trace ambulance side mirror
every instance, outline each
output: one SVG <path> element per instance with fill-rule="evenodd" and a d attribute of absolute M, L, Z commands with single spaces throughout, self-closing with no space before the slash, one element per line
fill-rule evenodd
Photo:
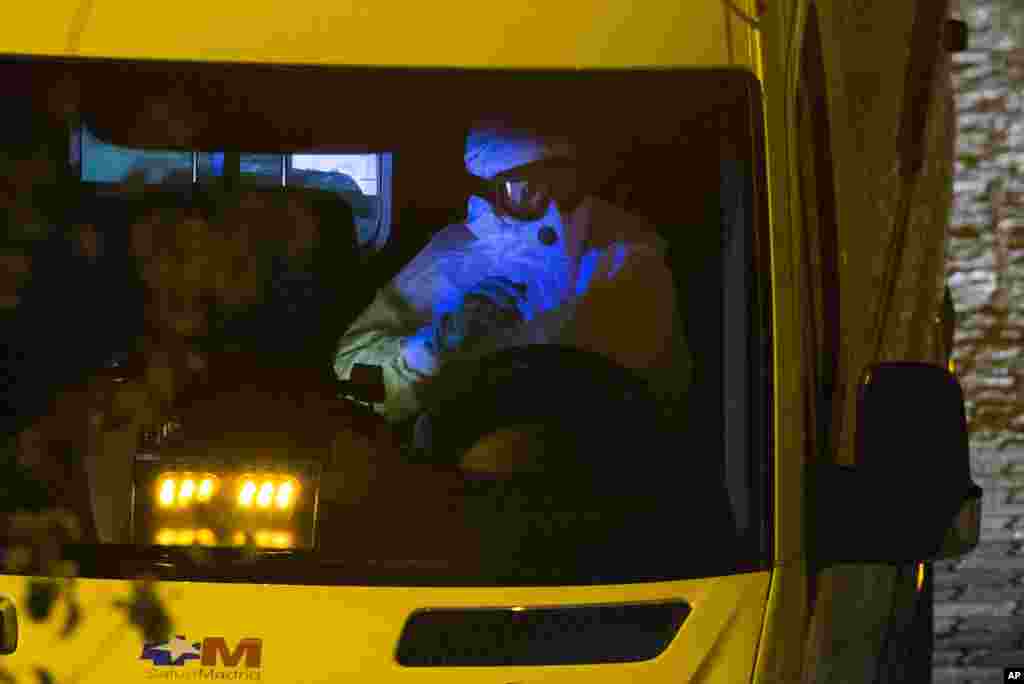
<path fill-rule="evenodd" d="M 811 557 L 819 567 L 842 563 L 881 563 L 900 564 L 960 556 L 977 546 L 980 529 L 981 489 L 971 480 L 968 440 L 962 390 L 954 377 L 942 366 L 911 362 L 886 362 L 869 367 L 859 387 L 856 433 L 857 464 L 851 467 L 825 464 L 808 468 L 807 529 Z"/>

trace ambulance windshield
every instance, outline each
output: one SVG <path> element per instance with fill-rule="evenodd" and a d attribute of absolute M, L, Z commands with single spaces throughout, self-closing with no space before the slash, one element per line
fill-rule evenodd
<path fill-rule="evenodd" d="M 0 138 L 0 210 L 6 221 L 0 301 L 8 347 L 5 476 L 8 511 L 52 506 L 74 511 L 97 568 L 116 568 L 113 559 L 200 547 L 228 555 L 243 550 L 333 572 L 322 581 L 344 581 L 342 566 L 366 582 L 571 583 L 693 577 L 768 566 L 771 378 L 766 201 L 759 88 L 750 73 L 725 69 L 548 72 L 352 69 L 17 59 L 0 62 L 5 102 Z"/>

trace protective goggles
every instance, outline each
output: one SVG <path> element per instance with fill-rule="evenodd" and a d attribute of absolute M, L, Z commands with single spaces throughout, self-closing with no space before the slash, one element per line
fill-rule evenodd
<path fill-rule="evenodd" d="M 579 175 L 577 167 L 570 160 L 556 159 L 536 162 L 505 171 L 490 179 L 470 175 L 472 185 L 471 194 L 485 199 L 492 207 L 497 215 L 525 221 L 538 220 L 546 214 L 552 201 L 557 202 L 562 210 L 572 211 L 583 197 L 579 187 Z"/>

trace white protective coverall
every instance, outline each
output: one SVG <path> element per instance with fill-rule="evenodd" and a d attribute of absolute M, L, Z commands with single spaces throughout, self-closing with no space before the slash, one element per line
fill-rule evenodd
<path fill-rule="evenodd" d="M 553 201 L 546 215 L 535 221 L 520 221 L 495 214 L 488 201 L 472 196 L 466 223 L 447 226 L 384 288 L 342 336 L 333 365 L 339 378 L 347 380 L 354 364 L 380 365 L 388 398 L 375 408 L 391 421 L 400 421 L 421 411 L 420 389 L 442 370 L 431 344 L 433 319 L 459 306 L 462 294 L 490 275 L 526 284 L 526 320 L 517 328 L 501 330 L 472 351 L 473 356 L 527 344 L 562 344 L 602 354 L 645 377 L 658 398 L 678 402 L 685 393 L 690 374 L 690 360 L 678 311 L 672 276 L 665 260 L 665 245 L 650 224 L 602 200 L 589 196 L 568 216 Z M 556 157 L 575 158 L 574 148 L 566 142 L 493 128 L 473 131 L 467 141 L 465 160 L 469 173 L 486 178 L 527 163 Z M 537 236 L 544 226 L 555 230 L 558 240 L 545 245 Z"/>

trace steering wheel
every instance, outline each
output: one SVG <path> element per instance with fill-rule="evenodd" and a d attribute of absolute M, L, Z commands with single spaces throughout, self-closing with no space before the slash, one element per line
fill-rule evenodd
<path fill-rule="evenodd" d="M 559 345 L 530 345 L 503 350 L 474 361 L 448 364 L 427 399 L 432 436 L 431 460 L 455 461 L 483 438 L 500 429 L 525 425 L 541 429 L 547 446 L 544 466 L 577 468 L 584 464 L 589 472 L 606 460 L 621 467 L 623 459 L 631 459 L 648 444 L 660 443 L 663 429 L 660 406 L 640 376 L 597 353 Z"/>
<path fill-rule="evenodd" d="M 426 411 L 432 422 L 430 462 L 445 469 L 456 467 L 466 476 L 463 503 L 470 519 L 479 520 L 487 542 L 495 546 L 484 557 L 505 558 L 510 548 L 528 557 L 552 559 L 552 564 L 578 562 L 582 568 L 604 567 L 610 553 L 633 559 L 655 555 L 659 567 L 666 567 L 665 544 L 681 520 L 699 520 L 692 532 L 694 543 L 716 545 L 736 535 L 735 521 L 722 475 L 718 444 L 700 445 L 688 439 L 685 430 L 665 420 L 658 402 L 640 376 L 599 354 L 565 346 L 533 345 L 504 350 L 445 370 L 437 377 L 446 379 Z M 514 435 L 498 435 L 501 428 L 540 427 L 540 438 L 517 442 Z M 510 447 L 511 469 L 503 454 L 490 461 L 487 450 L 493 445 L 497 452 Z M 521 456 L 528 466 L 519 469 Z"/>

